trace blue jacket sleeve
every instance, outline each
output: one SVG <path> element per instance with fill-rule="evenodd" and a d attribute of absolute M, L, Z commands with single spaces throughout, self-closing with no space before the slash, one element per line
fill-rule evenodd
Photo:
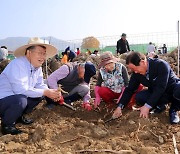
<path fill-rule="evenodd" d="M 124 92 L 118 104 L 120 105 L 118 106 L 123 106 L 125 107 L 129 102 L 132 96 L 138 88 L 140 84 L 140 83 L 138 79 L 136 74 L 132 74 L 131 78 L 130 79 L 128 87 L 126 87 Z"/>

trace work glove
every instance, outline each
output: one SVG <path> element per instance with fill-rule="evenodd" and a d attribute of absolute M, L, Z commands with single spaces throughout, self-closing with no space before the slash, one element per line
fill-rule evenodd
<path fill-rule="evenodd" d="M 120 95 L 116 103 L 117 104 L 118 104 L 122 96 L 125 89 L 125 87 L 122 87 Z"/>
<path fill-rule="evenodd" d="M 92 110 L 92 106 L 87 102 L 83 102 L 82 107 L 86 110 L 91 111 Z"/>
<path fill-rule="evenodd" d="M 95 94 L 94 108 L 97 108 L 98 105 L 99 107 L 101 99 L 99 95 L 98 91 L 100 87 L 99 86 L 95 86 L 94 90 Z"/>
<path fill-rule="evenodd" d="M 59 101 L 57 102 L 61 105 L 65 104 L 64 103 L 64 99 L 62 95 L 61 96 L 61 97 Z"/>

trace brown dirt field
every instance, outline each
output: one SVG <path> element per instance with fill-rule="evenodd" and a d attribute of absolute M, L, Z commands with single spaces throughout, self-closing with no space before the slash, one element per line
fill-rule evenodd
<path fill-rule="evenodd" d="M 19 124 L 16 124 L 18 128 L 22 129 L 24 133 L 16 136 L 8 135 L 3 136 L 0 132 L 0 153 L 5 154 L 13 153 L 17 154 L 24 153 L 50 154 L 48 153 L 59 154 L 71 154 L 78 153 L 95 154 L 93 153 L 104 154 L 112 153 L 119 154 L 170 154 L 174 153 L 174 150 L 172 136 L 174 133 L 177 143 L 177 147 L 180 152 L 180 125 L 170 125 L 169 122 L 168 111 L 158 114 L 150 115 L 149 119 L 145 119 L 139 118 L 139 111 L 123 110 L 123 116 L 113 121 L 107 123 L 103 122 L 111 117 L 112 113 L 106 109 L 104 102 L 101 103 L 100 110 L 85 111 L 81 106 L 82 101 L 78 101 L 73 104 L 77 109 L 75 112 L 63 106 L 57 105 L 53 109 L 49 109 L 44 106 L 45 102 L 42 102 L 29 116 L 36 121 L 32 124 L 27 126 Z M 91 81 L 91 89 L 92 97 L 94 97 L 93 90 L 93 86 L 96 80 Z M 87 57 L 81 56 L 81 61 L 87 61 Z M 98 62 L 96 61 L 92 63 Z"/>
<path fill-rule="evenodd" d="M 52 110 L 45 107 L 43 101 L 29 116 L 36 120 L 33 124 L 28 126 L 17 124 L 18 128 L 22 129 L 25 133 L 16 136 L 0 134 L 0 153 L 56 153 L 60 154 L 89 153 L 87 154 L 96 153 L 105 153 L 140 154 L 157 154 L 174 153 L 174 149 L 172 139 L 172 134 L 175 134 L 178 148 L 180 152 L 180 129 L 179 125 L 170 125 L 168 119 L 168 111 L 155 115 L 150 115 L 150 119 L 145 119 L 139 118 L 139 111 L 135 111 L 124 109 L 122 117 L 108 123 L 104 123 L 111 115 L 104 106 L 105 104 L 102 102 L 100 107 L 101 111 L 98 110 L 86 111 L 80 107 L 81 101 L 75 102 L 76 111 L 73 111 L 63 106 L 57 105 Z"/>

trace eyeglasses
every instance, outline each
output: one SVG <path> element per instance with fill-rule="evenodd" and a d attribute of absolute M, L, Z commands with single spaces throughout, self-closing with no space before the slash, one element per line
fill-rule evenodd
<path fill-rule="evenodd" d="M 36 55 L 46 57 L 47 53 L 46 55 L 46 52 L 40 51 L 35 51 L 32 53 L 38 54 Z"/>
<path fill-rule="evenodd" d="M 37 56 L 42 56 L 46 57 L 47 53 L 46 55 L 46 52 L 35 52 L 39 55 Z"/>

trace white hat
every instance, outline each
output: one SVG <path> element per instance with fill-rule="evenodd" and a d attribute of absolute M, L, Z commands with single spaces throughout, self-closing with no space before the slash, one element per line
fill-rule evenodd
<path fill-rule="evenodd" d="M 27 45 L 22 46 L 18 48 L 14 51 L 14 56 L 17 57 L 24 56 L 27 48 L 31 46 L 40 45 L 46 47 L 46 59 L 50 58 L 57 54 L 57 50 L 53 45 L 47 44 L 49 43 L 45 40 L 43 40 L 38 37 L 33 37 L 35 38 L 30 38 L 30 39 Z"/>

